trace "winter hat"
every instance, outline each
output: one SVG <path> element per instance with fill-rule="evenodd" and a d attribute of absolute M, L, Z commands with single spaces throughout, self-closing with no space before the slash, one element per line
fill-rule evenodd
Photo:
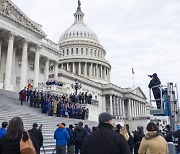
<path fill-rule="evenodd" d="M 157 73 L 155 73 L 151 76 L 154 78 L 158 77 L 157 76 Z"/>
<path fill-rule="evenodd" d="M 99 123 L 104 123 L 110 120 L 114 119 L 116 118 L 112 115 L 108 113 L 104 112 L 99 115 L 99 120 L 98 118 Z"/>

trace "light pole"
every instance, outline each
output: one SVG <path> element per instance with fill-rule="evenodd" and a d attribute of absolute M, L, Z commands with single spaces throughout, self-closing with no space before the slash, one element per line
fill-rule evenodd
<path fill-rule="evenodd" d="M 71 86 L 74 90 L 75 88 L 75 93 L 77 96 L 77 90 L 81 89 L 82 87 L 82 85 L 76 81 L 75 80 L 75 84 L 71 84 Z"/>

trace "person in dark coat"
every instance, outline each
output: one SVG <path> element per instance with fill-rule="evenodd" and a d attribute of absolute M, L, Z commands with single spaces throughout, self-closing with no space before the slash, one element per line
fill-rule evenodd
<path fill-rule="evenodd" d="M 67 154 L 74 154 L 74 142 L 73 129 L 74 128 L 72 124 L 69 125 L 69 128 L 66 128 L 67 132 L 68 131 L 70 138 L 67 142 Z"/>
<path fill-rule="evenodd" d="M 143 129 L 143 127 L 139 126 L 138 128 L 137 126 L 137 131 L 134 132 L 134 154 L 138 154 L 138 150 L 142 139 L 145 135 Z"/>
<path fill-rule="evenodd" d="M 152 78 L 148 86 L 150 88 L 152 88 L 152 90 L 154 97 L 156 101 L 157 108 L 160 109 L 161 109 L 161 93 L 159 87 L 155 87 L 153 86 L 157 86 L 161 84 L 160 79 L 158 78 L 156 73 L 152 74 L 154 75 L 150 75 L 148 76 Z"/>
<path fill-rule="evenodd" d="M 9 125 L 7 129 L 7 131 L 5 135 L 0 140 L 0 154 L 20 154 L 20 141 L 22 137 L 22 133 L 24 137 L 26 133 L 26 139 L 23 138 L 24 142 L 25 141 L 28 139 L 27 132 L 24 131 L 24 128 L 22 119 L 19 117 L 14 117 L 14 119 L 13 117 L 11 121 L 10 119 Z M 33 135 L 30 132 L 29 134 L 31 139 L 36 150 L 37 147 L 36 140 L 35 140 Z"/>
<path fill-rule="evenodd" d="M 180 129 L 177 130 L 173 132 L 173 136 L 176 138 L 178 138 L 178 141 L 177 152 L 180 153 Z"/>
<path fill-rule="evenodd" d="M 134 138 L 131 134 L 129 128 L 129 124 L 126 124 L 125 126 L 129 136 L 128 143 L 128 144 L 130 148 L 131 152 L 133 152 L 134 144 Z"/>
<path fill-rule="evenodd" d="M 108 113 L 104 112 L 99 115 L 99 123 L 98 128 L 99 126 L 99 130 L 96 131 L 88 136 L 87 137 L 84 141 L 83 146 L 82 144 L 81 154 L 131 154 L 128 144 L 124 137 L 121 134 L 114 131 L 113 130 L 113 123 L 112 119 L 116 118 L 115 117 Z"/>
<path fill-rule="evenodd" d="M 36 140 L 37 146 L 36 150 L 37 148 L 36 152 L 37 150 L 37 154 L 40 154 L 40 149 L 43 144 L 43 137 L 42 133 L 40 129 L 38 129 L 38 125 L 39 124 L 35 123 L 33 124 L 33 128 L 30 130 L 28 132 L 33 134 Z"/>
<path fill-rule="evenodd" d="M 166 125 L 165 130 L 164 128 L 165 133 L 164 137 L 167 142 L 173 142 L 172 134 L 171 127 L 170 125 Z"/>
<path fill-rule="evenodd" d="M 73 133 L 75 145 L 75 154 L 79 154 L 79 150 L 81 153 L 81 147 L 84 140 L 87 135 L 86 132 L 83 127 L 83 122 L 79 121 L 81 122 L 78 122 L 78 124 L 75 129 Z"/>

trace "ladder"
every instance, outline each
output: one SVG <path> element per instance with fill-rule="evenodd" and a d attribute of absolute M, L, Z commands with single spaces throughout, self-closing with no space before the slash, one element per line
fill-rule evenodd
<path fill-rule="evenodd" d="M 175 85 L 171 82 L 166 84 L 168 85 L 167 86 L 159 85 L 155 86 L 151 88 L 150 89 L 150 103 L 151 105 L 150 114 L 154 116 L 168 116 L 169 118 L 170 124 L 172 128 L 173 131 L 176 130 L 177 118 L 179 105 L 178 104 L 178 96 L 177 92 L 178 92 L 176 83 Z M 161 105 L 161 109 L 159 109 L 153 108 L 153 107 L 152 103 L 157 101 L 157 99 L 152 99 L 152 89 L 158 87 L 160 90 L 160 95 Z"/>

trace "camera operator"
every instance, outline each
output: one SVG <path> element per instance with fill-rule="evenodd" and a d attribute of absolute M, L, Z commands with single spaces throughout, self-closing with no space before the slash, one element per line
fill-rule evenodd
<path fill-rule="evenodd" d="M 150 88 L 152 88 L 152 90 L 154 97 L 156 101 L 157 108 L 160 109 L 161 109 L 161 95 L 159 87 L 154 87 L 160 85 L 161 84 L 160 80 L 155 72 L 153 75 L 147 75 L 151 78 L 152 78 L 148 86 Z"/>

